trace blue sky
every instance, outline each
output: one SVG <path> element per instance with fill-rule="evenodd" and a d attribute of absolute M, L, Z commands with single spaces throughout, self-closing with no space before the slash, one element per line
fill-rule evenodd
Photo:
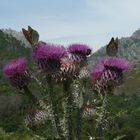
<path fill-rule="evenodd" d="M 40 40 L 51 42 L 60 43 L 66 45 L 70 43 L 75 43 L 75 42 L 88 44 L 92 47 L 94 51 L 98 49 L 102 46 L 108 43 L 108 42 L 112 36 L 116 37 L 129 36 L 136 30 L 140 28 L 140 0 L 0 0 L 0 28 L 11 28 L 20 31 L 22 27 L 26 28 L 29 25 L 36 29 L 40 34 Z"/>

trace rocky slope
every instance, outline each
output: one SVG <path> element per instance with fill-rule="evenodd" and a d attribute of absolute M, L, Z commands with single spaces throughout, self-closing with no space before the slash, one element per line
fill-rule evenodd
<path fill-rule="evenodd" d="M 20 41 L 21 45 L 25 45 L 23 46 L 27 48 L 30 47 L 31 47 L 29 43 L 24 36 L 22 32 L 20 32 L 13 30 L 9 28 L 10 29 L 2 29 L 0 30 L 4 32 L 3 33 L 10 35 L 15 38 L 19 41 Z"/>
<path fill-rule="evenodd" d="M 136 31 L 129 37 L 124 37 L 119 39 L 119 53 L 118 51 L 119 57 L 123 57 L 133 62 L 136 61 L 134 62 L 140 61 L 140 29 Z M 107 46 L 104 46 L 92 55 L 91 56 L 89 59 L 89 65 L 91 66 L 95 64 L 99 58 L 106 56 L 105 51 L 105 47 Z"/>

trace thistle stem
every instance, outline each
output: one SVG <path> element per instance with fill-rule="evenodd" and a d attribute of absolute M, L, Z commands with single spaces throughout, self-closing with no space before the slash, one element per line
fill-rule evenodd
<path fill-rule="evenodd" d="M 97 136 L 100 138 L 102 138 L 103 134 L 103 128 L 107 129 L 107 122 L 106 122 L 108 118 L 108 115 L 109 111 L 108 113 L 109 105 L 109 96 L 108 98 L 109 95 L 108 94 L 110 93 L 106 92 L 105 96 L 104 96 L 102 105 L 101 109 L 100 118 L 99 116 L 99 120 L 98 124 L 99 122 L 97 129 Z"/>
<path fill-rule="evenodd" d="M 23 87 L 25 95 L 27 95 L 33 103 L 34 105 L 37 101 L 37 97 L 36 99 L 35 94 L 34 96 L 30 90 L 29 90 L 28 86 L 25 86 Z"/>
<path fill-rule="evenodd" d="M 77 140 L 81 140 L 82 138 L 82 116 L 83 108 L 77 108 Z"/>
<path fill-rule="evenodd" d="M 61 140 L 65 140 L 64 135 L 63 137 L 63 132 L 60 125 L 60 121 L 58 115 L 57 109 L 55 105 L 56 105 L 55 101 L 54 100 L 54 96 L 53 85 L 52 81 L 51 76 L 47 76 L 46 78 L 48 86 L 48 94 L 49 102 L 51 106 L 52 112 L 52 116 L 55 122 L 54 121 L 58 135 Z"/>
<path fill-rule="evenodd" d="M 63 82 L 63 88 L 66 100 L 66 105 L 65 107 L 66 109 L 65 119 L 66 123 L 65 121 L 66 125 L 66 140 L 73 140 L 72 131 L 73 124 L 72 121 L 72 104 L 73 102 L 72 97 L 72 93 L 70 91 L 70 83 L 67 79 L 67 81 Z"/>
<path fill-rule="evenodd" d="M 41 100 L 41 102 L 35 97 L 35 95 L 32 94 L 32 93 L 27 86 L 26 87 L 24 87 L 24 91 L 25 93 L 30 99 L 32 101 L 33 104 L 36 104 L 38 102 L 39 103 L 39 105 L 42 109 L 45 109 L 46 111 L 48 111 L 48 109 L 45 103 Z M 54 119 L 53 110 L 52 110 L 52 104 L 50 104 L 50 112 L 52 116 L 51 117 L 53 118 L 51 119 L 52 124 L 56 130 L 56 124 L 55 124 L 55 119 Z M 47 90 L 44 88 L 44 92 L 47 92 Z M 50 99 L 50 98 L 48 97 Z M 39 101 L 39 102 L 38 101 Z M 43 106 L 42 106 L 43 105 Z"/>
<path fill-rule="evenodd" d="M 77 140 L 81 140 L 82 138 L 82 128 L 83 130 L 82 125 L 83 120 L 82 119 L 83 109 L 83 105 L 82 106 L 77 108 Z M 83 104 L 85 103 L 84 96 L 86 92 L 87 87 L 88 89 L 87 84 L 87 80 L 86 82 L 83 78 L 80 82 L 79 80 L 78 89 L 79 87 L 79 92 L 81 92 L 81 95 L 83 99 Z"/>

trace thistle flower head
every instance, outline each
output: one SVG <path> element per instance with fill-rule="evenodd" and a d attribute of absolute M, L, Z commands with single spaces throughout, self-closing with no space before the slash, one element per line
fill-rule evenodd
<path fill-rule="evenodd" d="M 83 117 L 87 119 L 90 119 L 94 114 L 94 108 L 91 104 L 87 103 L 83 106 Z"/>
<path fill-rule="evenodd" d="M 106 58 L 103 58 L 100 60 L 99 61 L 93 69 L 92 68 L 91 75 L 92 79 L 94 80 L 93 85 L 94 89 L 99 92 L 104 90 L 106 88 L 107 90 L 107 87 L 113 86 L 113 87 L 121 83 L 123 78 L 123 71 L 125 71 L 129 70 L 131 66 L 130 66 L 129 62 L 124 59 L 115 57 L 110 57 Z"/>
<path fill-rule="evenodd" d="M 79 66 L 75 64 L 73 60 L 67 57 L 63 58 L 62 58 L 60 62 L 61 63 L 59 72 L 54 75 L 54 78 L 58 79 L 56 80 L 58 81 L 62 81 L 66 80 L 70 78 L 74 78 L 78 76 L 79 72 Z"/>
<path fill-rule="evenodd" d="M 91 77 L 94 79 L 98 79 L 101 75 L 103 73 L 105 66 L 104 68 L 104 64 L 106 60 L 107 59 L 100 59 L 98 63 L 97 63 L 95 67 L 93 67 L 93 69 L 91 71 Z"/>
<path fill-rule="evenodd" d="M 114 69 L 115 71 L 115 69 L 124 72 L 122 71 L 126 71 L 130 69 L 131 67 L 130 63 L 126 60 L 121 58 L 113 57 L 107 57 L 109 58 L 104 58 L 100 59 L 98 63 L 96 65 L 91 71 L 91 76 L 95 79 L 96 79 L 101 76 L 104 71 L 105 70 L 111 68 L 109 69 Z"/>
<path fill-rule="evenodd" d="M 32 54 L 34 55 L 32 56 L 39 59 L 42 58 L 48 60 L 58 60 L 65 56 L 66 56 L 66 49 L 61 45 L 47 44 L 41 42 L 37 44 L 35 48 L 34 47 Z"/>
<path fill-rule="evenodd" d="M 89 46 L 82 44 L 72 44 L 68 46 L 68 51 L 71 55 L 70 54 L 71 59 L 75 60 L 74 61 L 79 63 L 80 65 L 80 67 L 82 67 L 86 65 L 87 63 L 87 57 L 91 52 L 91 48 L 90 50 Z"/>
<path fill-rule="evenodd" d="M 104 64 L 105 67 L 115 68 L 122 71 L 126 71 L 130 69 L 131 67 L 130 63 L 126 60 L 121 58 L 114 57 L 111 57 L 107 58 L 107 59 Z"/>
<path fill-rule="evenodd" d="M 49 73 L 51 74 L 54 73 L 59 70 L 60 66 L 60 62 L 61 58 L 65 57 L 66 55 L 67 57 L 67 53 L 65 48 L 61 45 L 48 44 L 43 42 L 39 42 L 33 49 L 32 56 L 33 54 L 33 57 L 37 60 L 39 68 L 43 70 L 45 70 Z"/>
<path fill-rule="evenodd" d="M 22 88 L 25 86 L 27 86 L 30 80 L 31 76 L 27 69 L 26 68 L 27 62 L 25 58 L 20 58 L 18 59 L 12 60 L 8 63 L 5 66 L 3 70 L 4 74 L 8 77 L 9 77 L 9 78 L 11 85 L 17 88 L 23 89 Z"/>
<path fill-rule="evenodd" d="M 6 64 L 3 70 L 4 74 L 9 77 L 11 77 L 16 74 L 21 74 L 25 72 L 26 68 L 27 62 L 25 58 L 21 58 L 13 60 L 12 60 L 8 63 Z"/>
<path fill-rule="evenodd" d="M 26 126 L 27 125 L 33 125 L 41 123 L 43 123 L 48 116 L 49 118 L 49 114 L 46 114 L 48 113 L 44 110 L 43 110 L 34 109 L 30 110 L 25 119 Z"/>
<path fill-rule="evenodd" d="M 91 53 L 91 48 L 90 50 L 89 46 L 82 44 L 71 44 L 70 46 L 69 44 L 68 51 L 70 53 L 75 54 L 88 55 Z"/>

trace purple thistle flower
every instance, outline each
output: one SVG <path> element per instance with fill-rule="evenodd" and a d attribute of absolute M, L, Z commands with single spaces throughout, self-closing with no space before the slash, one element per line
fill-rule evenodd
<path fill-rule="evenodd" d="M 107 67 L 110 67 L 111 69 L 111 67 L 119 70 L 126 71 L 130 69 L 131 67 L 130 63 L 124 59 L 115 57 L 108 57 L 110 58 L 106 58 L 108 59 L 106 60 L 104 65 Z"/>
<path fill-rule="evenodd" d="M 70 53 L 75 54 L 88 55 L 91 53 L 91 49 L 86 45 L 82 44 L 71 44 L 70 46 L 69 44 L 68 51 Z"/>
<path fill-rule="evenodd" d="M 106 58 L 101 58 L 103 59 L 100 59 L 98 63 L 96 65 L 91 71 L 91 76 L 93 79 L 97 79 L 100 78 L 100 77 L 102 74 L 104 70 L 105 69 L 104 64 L 106 60 Z"/>
<path fill-rule="evenodd" d="M 126 71 L 130 69 L 131 68 L 130 63 L 126 60 L 121 58 L 113 57 L 109 57 L 107 58 L 103 58 L 100 60 L 99 61 L 93 69 L 92 68 L 91 74 L 92 78 L 94 81 L 93 85 L 95 90 L 96 88 L 98 91 L 98 92 L 102 90 L 102 89 L 107 87 L 110 86 L 114 86 L 121 83 L 123 78 L 123 71 Z"/>
<path fill-rule="evenodd" d="M 19 59 L 12 60 L 8 63 L 5 66 L 3 70 L 4 73 L 8 78 L 9 76 L 10 82 L 12 85 L 13 86 L 21 89 L 22 88 L 25 86 L 27 86 L 30 80 L 30 76 L 31 77 L 27 69 L 26 70 L 27 60 L 24 58 L 17 58 Z"/>
<path fill-rule="evenodd" d="M 53 71 L 51 72 L 58 70 L 60 66 L 60 59 L 68 55 L 67 54 L 67 53 L 65 48 L 61 45 L 47 44 L 40 42 L 34 47 L 36 48 L 33 48 L 33 50 L 32 54 L 35 59 L 37 59 L 39 67 L 40 68 L 44 70 Z"/>
<path fill-rule="evenodd" d="M 71 55 L 71 57 L 74 61 L 81 62 L 85 62 L 87 60 L 87 56 L 91 53 L 91 48 L 90 50 L 89 46 L 82 44 L 72 44 L 68 46 L 68 51 Z"/>
<path fill-rule="evenodd" d="M 3 70 L 6 76 L 10 77 L 18 73 L 18 74 L 22 73 L 21 74 L 25 71 L 27 63 L 26 59 L 24 58 L 20 58 L 18 59 L 12 60 L 8 63 L 6 64 Z"/>
<path fill-rule="evenodd" d="M 47 44 L 40 42 L 42 43 L 37 44 L 35 48 L 33 50 L 33 57 L 38 58 L 44 58 L 48 60 L 59 60 L 63 57 L 66 56 L 66 49 L 61 45 Z"/>
<path fill-rule="evenodd" d="M 126 60 L 121 58 L 113 57 L 107 57 L 109 58 L 104 58 L 100 59 L 98 63 L 96 65 L 92 70 L 91 72 L 91 76 L 95 79 L 96 79 L 102 75 L 102 73 L 105 71 L 103 70 L 110 69 L 114 69 L 122 71 L 122 72 L 125 71 L 129 70 L 131 67 L 130 63 Z"/>

